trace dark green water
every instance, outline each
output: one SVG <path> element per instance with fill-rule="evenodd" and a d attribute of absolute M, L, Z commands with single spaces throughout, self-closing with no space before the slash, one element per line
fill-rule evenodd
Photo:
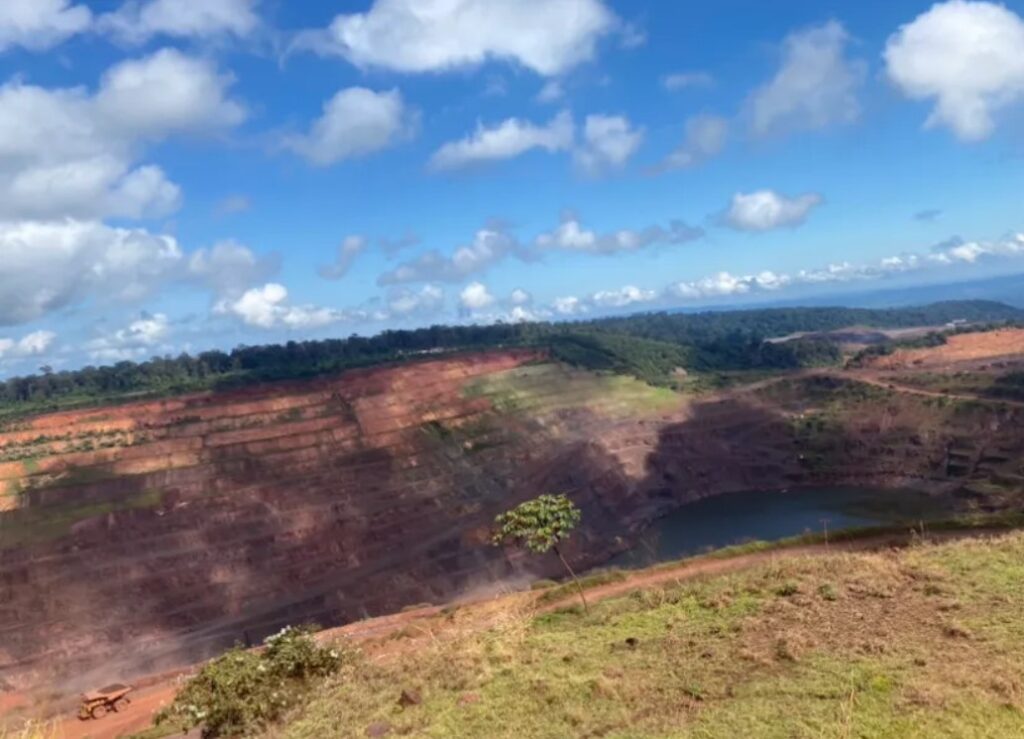
<path fill-rule="evenodd" d="M 852 488 L 806 488 L 787 492 L 765 491 L 723 494 L 686 505 L 653 523 L 644 533 L 636 547 L 610 560 L 607 566 L 638 567 L 706 552 L 710 550 L 754 540 L 773 541 L 809 532 L 822 532 L 826 524 L 829 530 L 933 519 L 950 515 L 948 502 L 917 491 Z"/>

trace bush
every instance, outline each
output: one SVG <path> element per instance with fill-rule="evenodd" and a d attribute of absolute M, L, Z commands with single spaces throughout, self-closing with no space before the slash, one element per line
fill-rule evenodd
<path fill-rule="evenodd" d="M 783 597 L 790 597 L 796 595 L 800 592 L 799 585 L 796 583 L 789 581 L 779 586 L 775 591 L 776 595 Z"/>
<path fill-rule="evenodd" d="M 333 674 L 342 664 L 343 655 L 339 649 L 320 647 L 312 637 L 314 626 L 288 627 L 266 639 L 262 651 L 248 651 L 238 646 L 205 665 L 199 673 L 188 681 L 170 706 L 157 715 L 157 725 L 170 724 L 186 732 L 201 725 L 201 737 L 237 736 L 255 731 L 277 720 L 283 712 L 295 704 L 309 681 Z"/>

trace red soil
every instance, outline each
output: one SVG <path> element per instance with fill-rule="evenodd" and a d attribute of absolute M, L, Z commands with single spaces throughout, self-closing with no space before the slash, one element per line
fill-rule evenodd
<path fill-rule="evenodd" d="M 1024 354 L 1024 329 L 1008 328 L 989 332 L 969 333 L 951 336 L 945 345 L 930 348 L 898 350 L 892 354 L 874 359 L 870 366 L 877 369 L 938 368 L 976 360 L 992 359 L 1016 355 Z"/>
<path fill-rule="evenodd" d="M 503 351 L 350 372 L 342 376 L 42 417 L 0 435 L 0 450 L 30 450 L 33 458 L 0 464 L 0 490 L 22 510 L 0 514 L 0 623 L 0 678 L 17 687 L 49 685 L 70 694 L 108 679 L 122 679 L 195 661 L 238 641 L 256 641 L 285 624 L 308 620 L 331 624 L 398 609 L 409 603 L 442 599 L 512 571 L 502 552 L 480 544 L 496 510 L 543 487 L 587 488 L 622 505 L 628 481 L 619 470 L 623 459 L 645 455 L 659 429 L 640 427 L 640 419 L 602 418 L 583 407 L 558 410 L 558 422 L 545 429 L 535 417 L 496 413 L 489 398 L 466 392 L 470 382 L 538 360 L 535 351 Z M 615 457 L 603 444 L 618 445 L 621 438 L 630 446 Z M 593 518 L 612 522 L 611 511 Z"/>

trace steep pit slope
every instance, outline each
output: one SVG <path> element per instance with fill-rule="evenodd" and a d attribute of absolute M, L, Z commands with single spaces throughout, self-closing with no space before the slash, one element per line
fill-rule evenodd
<path fill-rule="evenodd" d="M 530 572 L 555 575 L 558 561 L 524 560 L 487 544 L 494 514 L 540 492 L 567 492 L 584 510 L 584 526 L 568 553 L 579 567 L 600 563 L 630 542 L 653 518 L 688 501 L 728 491 L 763 490 L 818 483 L 914 484 L 961 493 L 971 506 L 1015 506 L 1024 478 L 1024 409 L 992 403 L 965 403 L 901 393 L 849 379 L 797 373 L 712 396 L 686 397 L 627 378 L 578 371 L 529 351 L 500 351 L 350 372 L 337 377 L 41 417 L 5 429 L 0 441 L 0 687 L 74 689 L 190 663 L 240 641 L 256 641 L 285 624 L 312 621 L 329 626 L 427 601 L 436 602 Z"/>
<path fill-rule="evenodd" d="M 573 489 L 588 504 L 593 532 L 624 531 L 630 520 L 619 521 L 657 432 L 647 419 L 676 410 L 679 397 L 622 377 L 602 377 L 539 361 L 534 351 L 490 353 L 354 372 L 333 378 L 41 417 L 7 429 L 0 437 L 0 630 L 0 679 L 19 687 L 77 674 L 86 685 L 100 676 L 88 672 L 98 666 L 120 675 L 163 668 L 210 654 L 238 640 L 256 640 L 285 623 L 312 620 L 331 625 L 450 595 L 505 576 L 511 571 L 501 552 L 486 545 L 488 524 L 497 510 L 546 488 Z"/>
<path fill-rule="evenodd" d="M 963 507 L 988 511 L 1020 507 L 1024 502 L 1024 404 L 981 397 L 943 396 L 941 392 L 919 394 L 915 388 L 879 382 L 870 376 L 862 379 L 857 372 L 842 374 L 812 374 L 778 381 L 755 391 L 758 400 L 785 421 L 799 465 L 808 479 L 821 482 L 858 483 L 881 487 L 911 486 L 951 492 Z"/>

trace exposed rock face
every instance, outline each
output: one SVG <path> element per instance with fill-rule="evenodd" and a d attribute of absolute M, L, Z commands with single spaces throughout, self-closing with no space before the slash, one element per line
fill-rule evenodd
<path fill-rule="evenodd" d="M 18 685 L 49 679 L 54 669 L 69 677 L 103 664 L 130 673 L 164 668 L 213 653 L 237 641 L 255 642 L 284 624 L 307 621 L 334 624 L 452 595 L 513 573 L 502 552 L 488 545 L 489 524 L 498 510 L 550 487 L 570 487 L 599 507 L 603 496 L 624 511 L 631 466 L 642 470 L 642 455 L 618 458 L 599 449 L 602 433 L 656 434 L 637 423 L 638 414 L 615 403 L 647 402 L 653 391 L 639 384 L 598 379 L 553 365 L 530 365 L 541 357 L 531 352 L 502 352 L 346 373 L 338 378 L 262 387 L 39 418 L 0 435 L 0 485 L 7 485 L 0 520 L 0 676 Z M 595 509 L 594 524 L 609 516 Z"/>
<path fill-rule="evenodd" d="M 488 545 L 490 523 L 497 512 L 541 492 L 566 492 L 583 508 L 585 524 L 570 554 L 580 565 L 601 562 L 657 515 L 692 499 L 732 490 L 767 489 L 823 480 L 950 480 L 949 450 L 957 441 L 942 430 L 941 411 L 923 410 L 920 400 L 902 405 L 869 397 L 834 411 L 829 430 L 809 439 L 799 426 L 814 401 L 800 388 L 695 403 L 622 377 L 600 377 L 549 363 L 532 351 L 505 351 L 350 372 L 340 377 L 266 386 L 38 418 L 0 434 L 0 536 L 0 680 L 19 687 L 53 682 L 72 689 L 112 674 L 124 679 L 200 659 L 239 641 L 255 642 L 284 625 L 311 621 L 330 626 L 421 602 L 442 600 L 517 574 L 524 562 Z M 1020 457 L 1021 419 L 980 410 L 965 423 L 977 431 L 969 476 L 995 455 Z M 558 572 L 558 563 L 530 560 L 534 572 Z"/>

